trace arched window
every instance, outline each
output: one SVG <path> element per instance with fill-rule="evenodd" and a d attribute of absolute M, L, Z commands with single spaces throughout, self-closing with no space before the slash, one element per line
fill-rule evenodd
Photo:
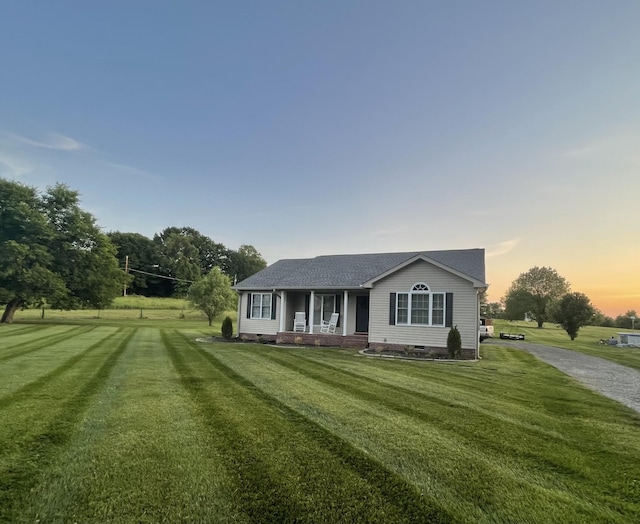
<path fill-rule="evenodd" d="M 445 326 L 445 293 L 441 293 L 431 292 L 429 286 L 423 282 L 418 282 L 412 286 L 410 292 L 398 292 L 396 303 L 396 324 L 432 326 Z"/>

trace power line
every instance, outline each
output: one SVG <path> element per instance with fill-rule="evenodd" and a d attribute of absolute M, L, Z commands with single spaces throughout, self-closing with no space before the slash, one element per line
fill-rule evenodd
<path fill-rule="evenodd" d="M 166 276 L 164 275 L 156 274 L 140 270 L 132 269 L 133 268 L 128 268 L 129 273 L 130 272 L 134 272 L 165 279 L 184 282 L 192 283 L 196 282 L 195 281 Z"/>

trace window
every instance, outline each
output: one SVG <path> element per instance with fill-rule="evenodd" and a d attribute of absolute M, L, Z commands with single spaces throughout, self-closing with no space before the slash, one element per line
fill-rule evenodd
<path fill-rule="evenodd" d="M 336 295 L 326 295 L 316 294 L 314 300 L 314 323 L 319 325 L 323 321 L 329 321 L 332 313 L 336 312 Z"/>
<path fill-rule="evenodd" d="M 251 293 L 251 319 L 271 319 L 271 313 L 272 295 L 269 293 L 260 294 L 262 293 Z"/>
<path fill-rule="evenodd" d="M 426 284 L 422 283 L 417 283 L 412 288 L 410 292 L 401 293 L 397 293 L 396 312 L 396 324 L 433 326 L 445 326 L 445 293 L 432 293 Z"/>
<path fill-rule="evenodd" d="M 432 293 L 432 314 L 431 325 L 444 326 L 445 322 L 445 297 L 443 293 Z"/>
<path fill-rule="evenodd" d="M 397 310 L 397 314 L 396 318 L 398 324 L 408 324 L 409 301 L 408 300 L 409 294 L 405 293 L 398 293 L 397 298 L 398 303 Z"/>

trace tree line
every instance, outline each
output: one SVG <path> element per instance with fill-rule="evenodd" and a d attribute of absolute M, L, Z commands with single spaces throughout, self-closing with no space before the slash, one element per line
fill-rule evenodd
<path fill-rule="evenodd" d="M 93 216 L 80 207 L 78 192 L 60 183 L 40 191 L 34 187 L 0 177 L 0 304 L 6 304 L 0 323 L 12 323 L 16 310 L 25 307 L 47 305 L 55 309 L 104 308 L 127 287 L 131 293 L 159 297 L 186 296 L 194 283 L 221 277 L 228 288 L 232 281 L 239 281 L 266 267 L 266 262 L 253 246 L 243 245 L 236 252 L 188 227 L 168 227 L 151 239 L 137 233 L 102 232 Z M 225 292 L 227 303 L 230 295 Z"/>
<path fill-rule="evenodd" d="M 500 302 L 485 303 L 482 308 L 483 314 L 491 318 L 500 318 L 508 320 L 520 320 L 529 319 L 535 321 L 539 328 L 543 328 L 545 322 L 551 322 L 561 325 L 567 332 L 572 340 L 576 338 L 580 327 L 590 325 L 631 329 L 634 320 L 638 316 L 633 309 L 614 318 L 605 315 L 593 305 L 585 294 L 570 291 L 570 283 L 553 268 L 536 266 L 521 274 L 513 282 Z"/>
<path fill-rule="evenodd" d="M 240 281 L 266 267 L 266 262 L 257 250 L 252 245 L 243 245 L 237 250 L 229 249 L 190 227 L 168 227 L 152 238 L 136 233 L 111 232 L 106 234 L 115 247 L 119 266 L 129 272 L 132 278 L 128 287 L 129 293 L 153 297 L 162 297 L 185 296 L 190 286 L 216 267 L 233 281 Z"/>

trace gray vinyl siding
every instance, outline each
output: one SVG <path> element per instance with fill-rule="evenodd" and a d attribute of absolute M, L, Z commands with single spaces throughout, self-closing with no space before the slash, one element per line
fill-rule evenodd
<path fill-rule="evenodd" d="M 243 292 L 241 297 L 239 310 L 241 333 L 256 334 L 273 335 L 277 334 L 279 330 L 280 308 L 280 298 L 277 298 L 276 305 L 276 317 L 274 320 L 270 319 L 255 319 L 247 318 L 247 303 L 250 298 L 251 292 Z"/>
<path fill-rule="evenodd" d="M 442 327 L 394 325 L 389 324 L 390 293 L 409 292 L 414 284 L 421 282 L 427 284 L 432 292 L 453 293 L 453 325 L 457 325 L 461 335 L 463 348 L 477 348 L 478 340 L 478 295 L 471 282 L 427 262 L 419 260 L 376 283 L 371 291 L 370 298 L 369 342 L 409 345 L 421 345 L 439 347 L 446 347 L 447 337 L 450 327 Z"/>

